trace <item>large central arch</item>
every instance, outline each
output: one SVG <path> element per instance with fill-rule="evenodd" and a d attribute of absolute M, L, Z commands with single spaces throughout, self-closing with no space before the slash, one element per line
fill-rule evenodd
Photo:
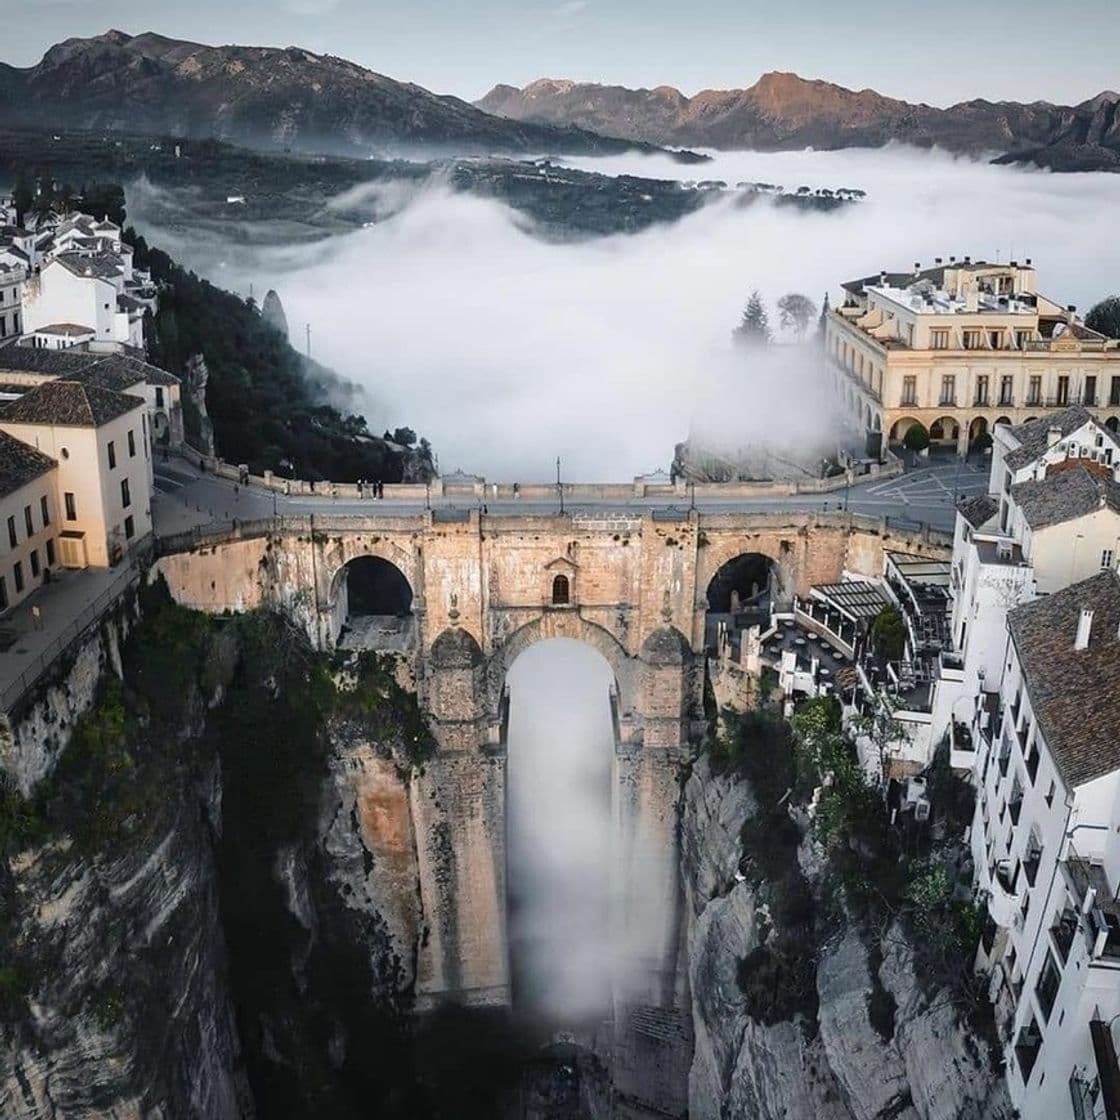
<path fill-rule="evenodd" d="M 328 601 L 334 639 L 347 646 L 401 652 L 411 647 L 414 634 L 413 606 L 415 597 L 412 583 L 395 559 L 375 552 L 359 552 L 337 568 L 331 579 Z"/>

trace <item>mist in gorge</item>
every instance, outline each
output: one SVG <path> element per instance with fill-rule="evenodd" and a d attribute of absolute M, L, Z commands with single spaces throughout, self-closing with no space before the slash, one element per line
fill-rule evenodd
<path fill-rule="evenodd" d="M 609 874 L 611 846 L 610 774 L 615 744 L 608 693 L 614 677 L 605 661 L 592 648 L 572 639 L 554 639 L 536 644 L 521 654 L 507 675 L 511 698 L 508 753 L 507 838 L 509 886 L 509 931 L 515 1010 L 551 1026 L 593 1026 L 608 1014 L 612 975 Z"/>
<path fill-rule="evenodd" d="M 669 466 L 675 443 L 718 422 L 720 440 L 740 445 L 777 433 L 780 441 L 834 442 L 835 418 L 815 352 L 761 375 L 730 344 L 730 333 L 752 288 L 760 290 L 776 327 L 775 303 L 785 292 L 802 291 L 818 304 L 827 290 L 835 302 L 842 280 L 945 256 L 1033 257 L 1043 290 L 1086 307 L 1109 292 L 1120 258 L 1116 240 L 1100 236 L 1120 205 L 1120 176 L 1032 172 L 900 147 L 820 153 L 719 153 L 703 168 L 680 167 L 667 156 L 624 156 L 570 162 L 611 174 L 749 181 L 865 190 L 867 200 L 829 212 L 806 212 L 726 192 L 689 217 L 635 234 L 559 243 L 537 236 L 525 218 L 502 204 L 441 186 L 377 187 L 375 224 L 316 244 L 260 247 L 202 232 L 149 225 L 153 188 L 129 190 L 130 215 L 144 235 L 221 285 L 243 292 L 279 290 L 298 342 L 310 323 L 313 355 L 367 390 L 367 420 L 378 430 L 406 422 L 433 440 L 444 472 L 460 469 L 506 480 L 548 480 L 560 455 L 569 480 L 617 480 Z"/>

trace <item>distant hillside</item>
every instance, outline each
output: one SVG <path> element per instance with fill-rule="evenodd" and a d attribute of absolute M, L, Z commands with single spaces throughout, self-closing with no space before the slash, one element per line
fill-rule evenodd
<path fill-rule="evenodd" d="M 855 91 L 824 81 L 810 81 L 788 73 L 768 73 L 749 89 L 704 91 L 690 98 L 670 86 L 648 90 L 544 79 L 520 89 L 499 84 L 476 105 L 486 111 L 515 121 L 575 125 L 607 135 L 665 145 L 685 145 L 732 149 L 779 150 L 880 146 L 892 140 L 975 155 L 1002 153 L 1005 161 L 1027 160 L 1059 170 L 1120 170 L 1120 94 L 1108 91 L 1078 106 L 972 100 L 944 109 L 888 98 L 870 89 Z"/>
<path fill-rule="evenodd" d="M 212 47 L 147 33 L 135 36 L 113 30 L 91 39 L 72 38 L 49 49 L 37 66 L 19 69 L 0 63 L 0 124 L 219 138 L 251 145 L 340 153 L 442 149 L 449 154 L 615 152 L 635 145 L 601 138 L 572 126 L 517 122 L 489 115 L 454 97 L 437 95 L 416 85 L 396 81 L 339 58 L 292 47 L 284 49 L 237 46 Z"/>

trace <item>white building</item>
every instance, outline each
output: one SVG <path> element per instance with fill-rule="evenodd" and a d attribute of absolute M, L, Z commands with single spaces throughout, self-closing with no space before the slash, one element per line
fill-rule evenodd
<path fill-rule="evenodd" d="M 125 292 L 125 266 L 117 255 L 102 252 L 91 256 L 84 256 L 77 252 L 64 252 L 46 259 L 38 274 L 30 277 L 24 285 L 23 311 L 24 335 L 33 337 L 44 328 L 60 324 L 81 326 L 93 331 L 96 341 L 141 350 L 144 344 L 143 331 L 144 308 Z"/>
<path fill-rule="evenodd" d="M 9 340 L 18 339 L 22 332 L 22 287 L 26 274 L 24 269 L 0 262 L 0 346 Z"/>
<path fill-rule="evenodd" d="M 1120 1012 L 1120 740 L 1117 730 L 1117 686 L 1120 682 L 1120 578 L 1112 569 L 1015 609 L 1008 614 L 1009 639 L 999 693 L 981 734 L 977 770 L 978 795 L 971 837 L 977 887 L 990 915 L 977 962 L 991 973 L 998 1028 L 1004 1041 L 1010 1094 L 1023 1120 L 1114 1116 L 1120 1104 L 1113 1020 Z"/>

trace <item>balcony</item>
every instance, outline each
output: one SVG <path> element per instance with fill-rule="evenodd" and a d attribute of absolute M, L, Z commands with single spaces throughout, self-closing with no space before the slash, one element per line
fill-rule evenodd
<path fill-rule="evenodd" d="M 1028 1083 L 1043 1042 L 1041 1033 L 1033 1018 L 1030 1023 L 1021 1030 L 1014 1049 L 1016 1058 L 1024 1084 Z"/>
<path fill-rule="evenodd" d="M 1084 858 L 1071 846 L 1068 850 L 1064 865 L 1067 879 L 1079 909 L 1086 917 L 1084 929 L 1091 962 L 1103 960 L 1114 965 L 1120 960 L 1120 905 L 1110 887 L 1102 864 Z"/>
<path fill-rule="evenodd" d="M 1051 936 L 1063 965 L 1068 961 L 1070 951 L 1079 927 L 1079 917 L 1077 911 L 1070 907 L 1065 907 L 1050 930 Z"/>
<path fill-rule="evenodd" d="M 1008 806 L 1010 816 L 1013 824 L 1018 825 L 1021 814 L 1023 800 L 1023 796 L 1020 791 L 1017 795 L 1013 796 Z"/>
<path fill-rule="evenodd" d="M 997 863 L 987 900 L 988 911 L 992 919 L 1001 929 L 1018 929 L 1021 925 L 1020 896 L 1018 890 L 1018 870 L 1012 873 L 1010 860 L 1005 859 Z"/>

